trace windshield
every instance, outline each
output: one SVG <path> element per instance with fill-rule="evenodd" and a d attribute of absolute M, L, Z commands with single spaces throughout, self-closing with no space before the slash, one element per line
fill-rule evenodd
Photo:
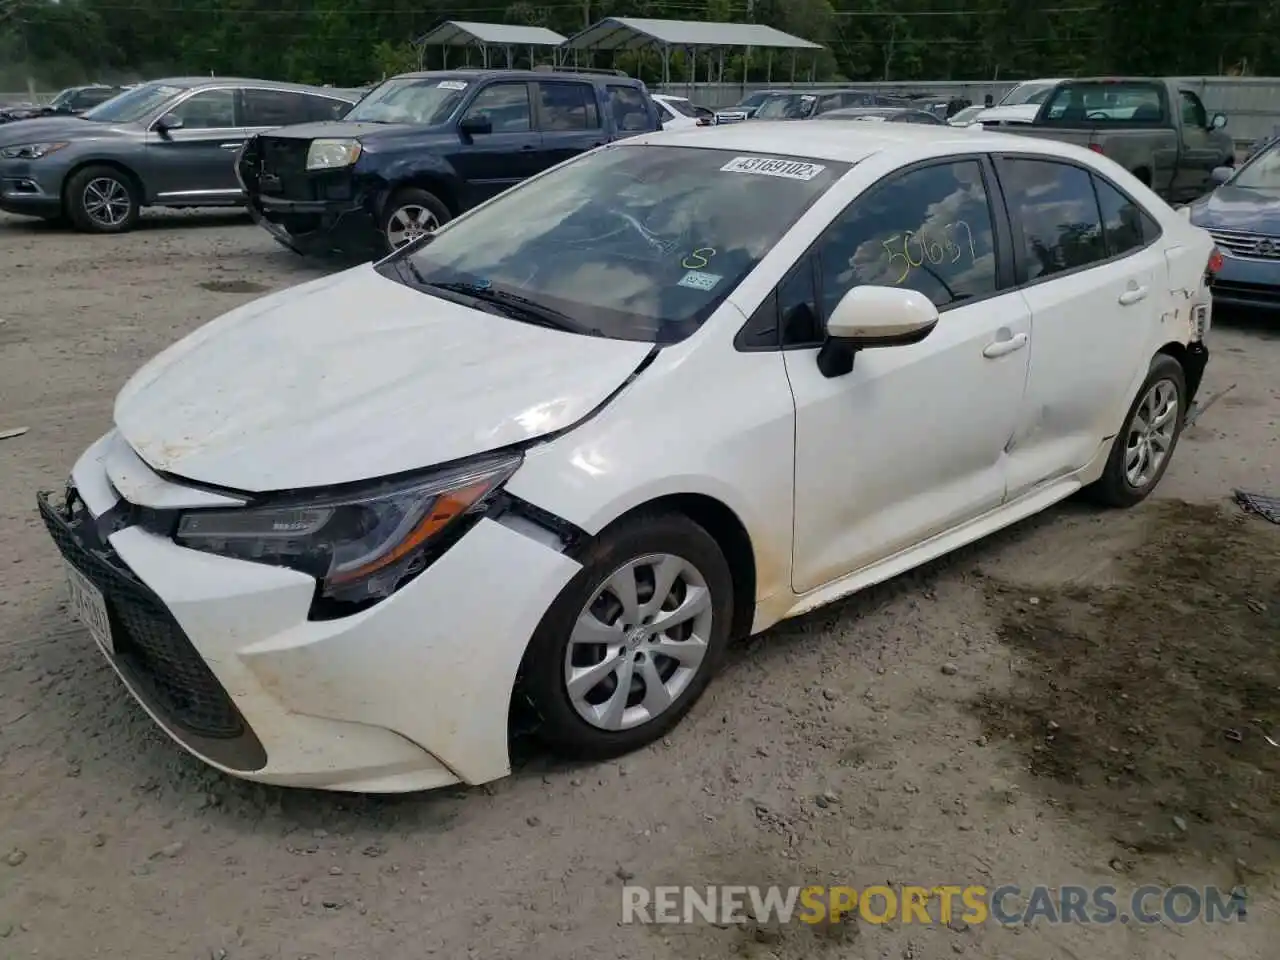
<path fill-rule="evenodd" d="M 464 80 L 431 78 L 405 78 L 388 80 L 364 96 L 343 119 L 349 121 L 435 125 L 446 122 L 458 107 L 469 84 Z"/>
<path fill-rule="evenodd" d="M 524 186 L 517 187 L 436 232 L 423 246 L 394 259 L 380 267 L 386 275 L 412 285 L 466 287 L 494 303 L 515 297 L 571 319 L 574 328 L 621 340 L 669 343 L 691 336 L 817 198 L 849 169 L 849 164 L 770 156 L 740 156 L 731 151 L 652 145 L 620 144 L 585 155 Z"/>
<path fill-rule="evenodd" d="M 665 98 L 663 101 L 668 108 L 686 117 L 692 118 L 696 118 L 697 114 L 690 102 L 687 100 L 676 98 Z"/>
<path fill-rule="evenodd" d="M 70 88 L 62 91 L 55 96 L 50 103 L 50 107 L 59 108 L 70 105 L 71 101 L 78 91 L 78 88 Z"/>
<path fill-rule="evenodd" d="M 949 122 L 955 124 L 963 124 L 974 120 L 979 113 L 983 112 L 986 108 L 982 106 L 970 106 L 957 112 L 950 118 Z"/>
<path fill-rule="evenodd" d="M 758 106 L 772 95 L 766 92 L 756 92 L 751 94 L 737 104 L 735 108 L 742 109 L 750 109 Z"/>
<path fill-rule="evenodd" d="M 183 88 L 161 84 L 143 84 L 108 100 L 83 114 L 84 119 L 101 122 L 124 123 L 134 122 L 143 119 L 177 95 L 183 92 Z"/>
<path fill-rule="evenodd" d="M 1029 81 L 1018 85 L 1010 91 L 999 101 L 998 105 L 1005 106 L 1042 103 L 1057 84 L 1057 81 Z"/>
<path fill-rule="evenodd" d="M 812 113 L 817 98 L 813 95 L 791 94 L 772 95 L 760 107 L 756 114 L 756 119 L 803 119 Z"/>
<path fill-rule="evenodd" d="M 1280 143 L 1274 143 L 1256 155 L 1228 181 L 1233 187 L 1272 191 L 1280 191 Z"/>

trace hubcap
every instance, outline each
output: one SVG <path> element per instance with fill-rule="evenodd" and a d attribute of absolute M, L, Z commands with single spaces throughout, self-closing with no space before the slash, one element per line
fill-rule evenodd
<path fill-rule="evenodd" d="M 1132 488 L 1141 489 L 1150 484 L 1158 474 L 1172 446 L 1176 430 L 1180 403 L 1177 387 L 1171 380 L 1160 380 L 1151 386 L 1141 400 L 1130 423 L 1126 439 L 1125 462 L 1125 479 Z"/>
<path fill-rule="evenodd" d="M 83 195 L 84 209 L 89 218 L 100 225 L 114 227 L 123 223 L 129 215 L 132 204 L 127 188 L 117 180 L 107 177 L 94 179 L 86 185 Z"/>
<path fill-rule="evenodd" d="M 396 210 L 389 218 L 386 233 L 388 242 L 393 249 L 397 249 L 426 235 L 439 226 L 439 221 L 431 211 L 421 205 L 406 205 Z"/>
<path fill-rule="evenodd" d="M 707 651 L 712 623 L 711 597 L 702 574 L 688 561 L 668 553 L 643 556 L 622 566 L 597 587 L 575 623 L 565 656 L 564 677 L 569 699 L 579 716 L 596 728 L 613 731 L 633 728 L 660 716 L 678 699 L 696 676 Z"/>

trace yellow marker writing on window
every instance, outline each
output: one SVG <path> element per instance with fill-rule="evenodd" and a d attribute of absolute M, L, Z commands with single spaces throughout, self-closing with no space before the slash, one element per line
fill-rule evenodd
<path fill-rule="evenodd" d="M 682 259 L 681 265 L 684 269 L 699 270 L 706 267 L 709 263 L 711 258 L 715 256 L 716 252 L 715 248 L 707 247 L 695 249 L 691 254 Z"/>
<path fill-rule="evenodd" d="M 965 221 L 955 221 L 941 225 L 942 240 L 934 232 L 910 231 L 894 235 L 881 242 L 886 254 L 886 265 L 891 269 L 900 269 L 901 273 L 892 281 L 895 285 L 903 283 L 914 269 L 929 264 L 958 263 L 967 249 L 971 262 L 976 260 L 976 250 L 971 228 Z"/>

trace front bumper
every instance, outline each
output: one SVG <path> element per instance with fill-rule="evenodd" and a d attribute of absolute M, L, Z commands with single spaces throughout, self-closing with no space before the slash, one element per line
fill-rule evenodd
<path fill-rule="evenodd" d="M 334 253 L 378 257 L 386 252 L 379 243 L 380 238 L 375 218 L 364 203 L 349 201 L 293 201 L 259 195 L 250 197 L 248 207 L 251 217 L 282 245 L 302 255 L 322 256 Z"/>
<path fill-rule="evenodd" d="M 71 481 L 84 509 L 69 517 L 45 496 L 39 501 L 42 516 L 63 557 L 103 592 L 116 651 L 105 655 L 131 693 L 173 739 L 212 766 L 236 776 L 272 784 L 361 792 L 400 792 L 491 780 L 509 774 L 508 710 L 515 677 L 528 640 L 546 609 L 580 566 L 559 552 L 495 520 L 483 519 L 422 574 L 384 602 L 350 617 L 323 622 L 306 619 L 316 586 L 311 578 L 291 570 L 214 556 L 187 549 L 136 524 L 99 535 L 104 514 L 121 506 L 101 459 L 110 434 L 80 458 Z"/>
<path fill-rule="evenodd" d="M 1269 260 L 1245 258 L 1229 254 L 1220 243 L 1219 248 L 1223 253 L 1223 267 L 1214 278 L 1211 289 L 1215 306 L 1225 306 L 1255 310 L 1280 311 L 1280 260 Z"/>
<path fill-rule="evenodd" d="M 41 217 L 53 217 L 61 214 L 62 208 L 60 192 L 61 184 L 59 179 L 49 177 L 47 170 L 40 172 L 34 170 L 31 161 L 0 160 L 0 210 L 21 215 Z"/>

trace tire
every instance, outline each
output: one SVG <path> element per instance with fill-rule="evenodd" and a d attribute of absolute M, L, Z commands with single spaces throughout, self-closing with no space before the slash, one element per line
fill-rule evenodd
<path fill-rule="evenodd" d="M 629 753 L 665 735 L 696 702 L 720 665 L 728 643 L 734 606 L 732 574 L 719 546 L 707 531 L 681 514 L 653 513 L 636 516 L 601 534 L 580 559 L 584 565 L 547 610 L 533 636 L 522 666 L 521 690 L 537 713 L 537 736 L 553 752 L 568 759 L 601 760 Z M 694 590 L 705 590 L 706 607 L 659 635 L 644 630 L 645 617 L 674 604 L 674 613 L 696 595 Z M 629 612 L 608 584 L 615 577 L 635 584 L 639 601 Z M 679 570 L 666 601 L 651 605 L 659 570 Z M 684 650 L 683 658 L 655 654 L 651 641 L 664 644 L 666 651 Z M 604 644 L 573 642 L 574 636 L 599 635 Z M 627 616 L 640 620 L 640 629 L 621 630 Z M 569 673 L 572 669 L 585 678 L 571 691 Z M 628 693 L 618 696 L 623 676 L 628 682 Z M 592 630 L 580 626 L 586 620 L 596 623 Z"/>
<path fill-rule="evenodd" d="M 421 235 L 421 229 L 430 230 L 443 224 L 453 218 L 448 208 L 436 195 L 422 189 L 410 187 L 398 190 L 390 197 L 384 206 L 379 222 L 380 240 L 383 251 L 390 253 Z M 404 239 L 395 240 L 395 227 L 398 222 L 407 225 L 413 221 L 410 211 L 415 211 L 419 230 L 410 230 Z"/>
<path fill-rule="evenodd" d="M 1157 486 L 1171 460 L 1181 433 L 1187 405 L 1187 391 L 1184 370 L 1179 362 L 1166 354 L 1157 354 L 1152 360 L 1150 371 L 1126 416 L 1123 426 L 1115 439 L 1103 474 L 1087 491 L 1091 498 L 1102 505 L 1119 508 L 1130 507 L 1143 501 Z M 1129 471 L 1134 462 L 1134 450 L 1141 446 L 1132 442 L 1142 433 L 1141 422 L 1151 419 L 1151 411 L 1167 405 L 1163 401 L 1173 401 L 1171 430 L 1159 432 L 1166 446 L 1163 458 L 1152 468 L 1135 476 Z M 1148 457 L 1154 452 L 1148 440 Z"/>
<path fill-rule="evenodd" d="M 84 232 L 103 234 L 128 232 L 136 226 L 140 215 L 141 201 L 138 188 L 132 177 L 116 168 L 107 166 L 89 166 L 80 170 L 69 179 L 64 189 L 64 202 L 67 215 L 78 229 Z"/>

